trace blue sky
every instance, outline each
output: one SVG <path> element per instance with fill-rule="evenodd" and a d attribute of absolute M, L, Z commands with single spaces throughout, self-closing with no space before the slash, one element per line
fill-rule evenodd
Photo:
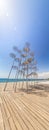
<path fill-rule="evenodd" d="M 31 45 L 31 47 L 35 54 L 35 56 L 37 60 L 39 71 L 40 73 L 47 72 L 45 73 L 49 72 L 49 0 L 0 0 L 0 77 L 6 77 L 8 76 L 8 72 L 10 69 L 11 64 L 11 60 L 9 56 L 9 53 L 14 50 L 12 50 L 13 45 L 15 45 L 19 47 L 20 48 L 22 48 L 25 43 L 25 42 L 29 42 Z"/>

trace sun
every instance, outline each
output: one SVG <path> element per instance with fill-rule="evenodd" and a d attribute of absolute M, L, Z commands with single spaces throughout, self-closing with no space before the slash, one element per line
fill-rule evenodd
<path fill-rule="evenodd" d="M 6 12 L 7 5 L 6 4 L 6 0 L 0 0 L 0 14 L 1 16 L 5 14 Z"/>
<path fill-rule="evenodd" d="M 3 4 L 4 6 L 4 1 L 2 0 L 0 0 L 0 6 L 2 9 Z"/>

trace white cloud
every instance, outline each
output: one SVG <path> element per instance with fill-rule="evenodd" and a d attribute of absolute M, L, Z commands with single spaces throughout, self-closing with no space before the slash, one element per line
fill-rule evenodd
<path fill-rule="evenodd" d="M 38 77 L 41 78 L 49 78 L 49 72 L 41 72 L 43 73 L 38 73 Z"/>

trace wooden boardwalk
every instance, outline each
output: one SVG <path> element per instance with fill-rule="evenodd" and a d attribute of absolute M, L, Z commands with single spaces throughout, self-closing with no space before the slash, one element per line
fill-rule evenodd
<path fill-rule="evenodd" d="M 42 96 L 34 94 L 27 94 L 23 92 L 14 93 L 12 92 L 3 92 L 5 93 L 1 93 L 0 96 L 2 101 L 1 108 L 2 115 L 3 119 L 4 130 L 49 130 L 49 94 L 46 98 L 46 96 Z"/>

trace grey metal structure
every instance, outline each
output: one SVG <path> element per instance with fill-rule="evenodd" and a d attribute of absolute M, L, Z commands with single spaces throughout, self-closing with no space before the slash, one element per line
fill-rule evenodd
<path fill-rule="evenodd" d="M 28 44 L 27 42 L 22 50 L 19 50 L 19 48 L 15 46 L 13 48 L 14 53 L 10 53 L 10 57 L 13 58 L 13 62 L 9 73 L 8 78 L 9 80 L 12 70 L 16 69 L 15 70 L 16 74 L 15 75 L 15 79 L 19 79 L 19 75 L 21 78 L 21 74 L 23 79 L 25 78 L 27 81 L 26 82 L 26 88 L 28 93 L 29 82 L 28 84 L 28 79 L 29 77 L 32 78 L 32 76 L 35 77 L 37 77 L 37 61 L 35 59 L 34 54 L 31 50 L 29 42 Z M 16 92 L 16 89 L 17 83 L 16 81 L 13 85 L 14 92 Z M 4 90 L 5 92 L 8 82 L 8 80 L 5 85 Z M 22 88 L 23 88 L 24 82 L 23 80 L 22 84 Z"/>

